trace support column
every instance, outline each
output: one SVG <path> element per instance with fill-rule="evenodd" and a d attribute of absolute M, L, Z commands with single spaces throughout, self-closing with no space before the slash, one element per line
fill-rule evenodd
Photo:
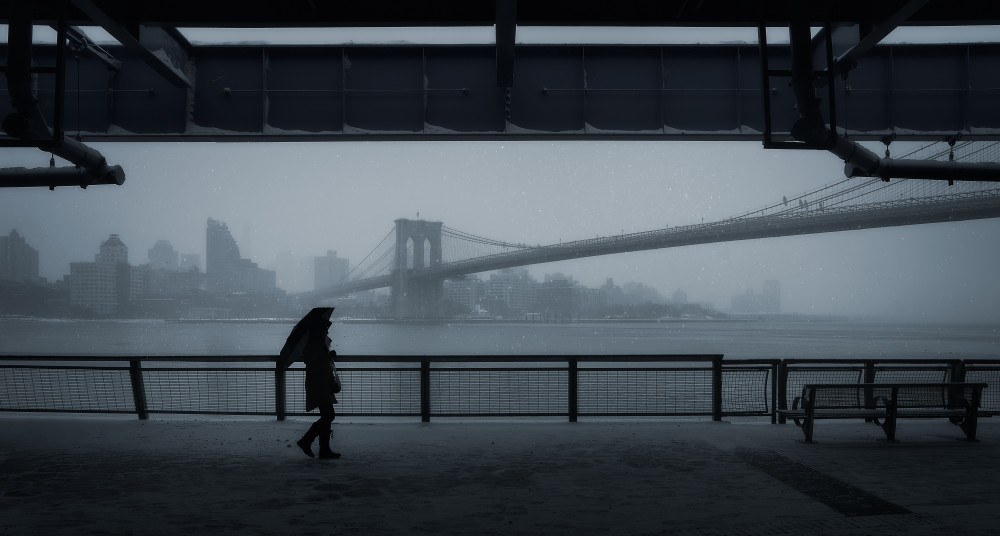
<path fill-rule="evenodd" d="M 442 261 L 442 222 L 419 220 L 399 219 L 395 221 L 396 231 L 395 266 L 392 281 L 392 303 L 395 319 L 431 319 L 440 317 L 440 305 L 443 294 L 443 279 L 429 277 L 419 273 L 422 269 L 439 267 Z M 412 248 L 412 264 L 408 261 L 410 248 Z M 429 257 L 425 263 L 425 251 L 429 252 Z"/>

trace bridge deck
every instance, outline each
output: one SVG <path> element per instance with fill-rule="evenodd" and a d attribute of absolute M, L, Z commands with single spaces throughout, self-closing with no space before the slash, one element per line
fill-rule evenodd
<path fill-rule="evenodd" d="M 413 278 L 447 278 L 520 266 L 628 252 L 732 241 L 932 223 L 1000 217 L 1000 190 L 989 190 L 936 197 L 929 199 L 910 199 L 825 208 L 760 215 L 748 215 L 721 221 L 603 237 L 543 246 L 524 246 L 518 249 L 446 263 L 433 267 L 412 270 L 408 275 Z M 318 299 L 389 286 L 393 283 L 391 275 L 381 275 L 303 294 Z"/>

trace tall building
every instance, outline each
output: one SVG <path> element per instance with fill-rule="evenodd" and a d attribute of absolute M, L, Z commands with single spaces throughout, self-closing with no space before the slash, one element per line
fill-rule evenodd
<path fill-rule="evenodd" d="M 151 249 L 147 250 L 147 258 L 152 269 L 176 271 L 179 265 L 178 260 L 178 253 L 173 247 L 169 241 L 163 240 L 158 240 Z"/>
<path fill-rule="evenodd" d="M 469 277 L 462 279 L 453 279 L 445 280 L 443 286 L 444 294 L 446 299 L 469 311 L 476 311 L 481 299 L 483 298 L 486 292 L 486 282 L 476 277 Z"/>
<path fill-rule="evenodd" d="M 320 289 L 335 285 L 345 281 L 349 272 L 349 261 L 345 258 L 339 258 L 336 251 L 328 250 L 327 255 L 315 258 L 314 273 L 314 289 Z"/>
<path fill-rule="evenodd" d="M 276 272 L 262 269 L 248 259 L 241 258 L 237 243 L 225 223 L 209 218 L 207 222 L 206 237 L 206 280 L 209 291 L 219 293 L 265 293 L 276 290 Z"/>
<path fill-rule="evenodd" d="M 491 274 L 487 286 L 487 294 L 502 301 L 509 308 L 516 311 L 525 312 L 531 311 L 535 308 L 538 284 L 536 280 L 530 276 L 526 268 L 507 268 Z"/>
<path fill-rule="evenodd" d="M 99 263 L 112 264 L 123 263 L 128 264 L 128 248 L 120 238 L 118 234 L 111 234 L 107 240 L 100 245 L 99 251 L 94 260 Z"/>
<path fill-rule="evenodd" d="M 206 235 L 206 271 L 208 290 L 218 292 L 231 292 L 236 290 L 235 274 L 240 258 L 239 248 L 225 223 L 209 218 L 207 222 Z"/>
<path fill-rule="evenodd" d="M 576 302 L 577 286 L 573 280 L 559 274 L 552 276 L 546 275 L 544 283 L 538 286 L 537 293 L 538 306 L 542 311 L 544 317 L 554 320 L 566 320 L 571 319 L 576 308 Z"/>
<path fill-rule="evenodd" d="M 39 279 L 38 251 L 26 243 L 25 239 L 19 235 L 17 231 L 12 229 L 8 236 L 0 236 L 0 279 L 22 282 L 34 281 Z"/>
<path fill-rule="evenodd" d="M 117 234 L 111 234 L 108 239 L 102 242 L 93 262 L 70 262 L 70 306 L 82 309 L 99 316 L 111 316 L 123 314 L 131 299 L 140 292 L 142 287 L 139 272 L 133 271 L 128 263 L 128 249 Z"/>

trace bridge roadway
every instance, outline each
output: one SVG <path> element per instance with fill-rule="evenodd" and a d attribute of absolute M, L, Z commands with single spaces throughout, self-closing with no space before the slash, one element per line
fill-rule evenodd
<path fill-rule="evenodd" d="M 442 264 L 436 267 L 411 270 L 410 278 L 449 278 L 513 267 L 629 252 L 712 243 L 897 226 L 993 218 L 1000 217 L 1000 196 L 993 191 L 944 196 L 934 201 L 919 199 L 873 203 L 760 216 L 743 216 L 715 222 L 618 235 L 533 247 Z M 300 296 L 319 299 L 391 286 L 392 275 L 384 275 L 354 281 L 305 293 Z"/>

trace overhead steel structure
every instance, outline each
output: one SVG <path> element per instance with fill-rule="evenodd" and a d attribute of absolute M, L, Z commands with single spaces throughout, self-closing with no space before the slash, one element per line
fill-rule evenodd
<path fill-rule="evenodd" d="M 660 0 L 655 2 L 468 0 L 325 2 L 302 0 L 221 2 L 105 0 L 38 0 L 0 5 L 0 23 L 9 25 L 8 41 L 0 47 L 6 77 L 0 84 L 1 146 L 34 146 L 73 162 L 72 168 L 0 169 L 0 186 L 123 184 L 124 174 L 83 141 L 496 140 L 500 139 L 759 140 L 767 147 L 827 149 L 845 160 L 847 175 L 965 180 L 1000 180 L 998 164 L 908 162 L 877 156 L 857 140 L 1000 138 L 1000 35 L 990 43 L 879 45 L 898 26 L 1000 25 L 1000 3 L 945 0 L 907 0 L 802 2 L 793 0 Z M 453 26 L 493 27 L 495 43 L 482 45 L 284 45 L 259 43 L 222 46 L 192 45 L 183 34 L 189 28 L 443 27 Z M 516 29 L 530 26 L 718 27 L 758 29 L 757 42 L 716 44 L 520 44 Z M 101 48 L 92 42 L 80 27 L 102 26 L 120 44 Z M 32 43 L 32 27 L 50 26 L 58 31 L 55 44 Z M 789 40 L 781 44 L 767 43 L 766 28 L 788 28 Z"/>

